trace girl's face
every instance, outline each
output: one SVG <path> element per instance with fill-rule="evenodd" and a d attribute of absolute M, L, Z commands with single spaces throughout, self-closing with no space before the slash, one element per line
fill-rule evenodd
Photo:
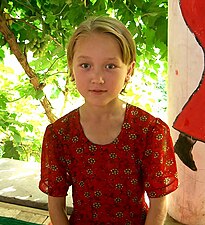
<path fill-rule="evenodd" d="M 118 43 L 111 35 L 102 33 L 93 33 L 79 38 L 76 43 L 74 50 L 73 64 L 73 73 L 77 88 L 80 93 L 85 99 L 85 101 L 95 105 L 105 105 L 117 99 L 119 94 L 128 80 L 132 71 L 134 66 L 134 62 L 130 65 L 125 65 L 122 61 L 122 55 L 120 47 Z"/>

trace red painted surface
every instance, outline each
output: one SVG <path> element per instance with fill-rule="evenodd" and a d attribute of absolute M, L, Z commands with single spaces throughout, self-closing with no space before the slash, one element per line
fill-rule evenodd
<path fill-rule="evenodd" d="M 183 108 L 181 112 L 177 117 L 173 125 L 175 129 L 192 137 L 200 141 L 205 142 L 205 72 L 203 72 L 201 80 L 198 86 L 189 99 Z M 197 40 L 201 46 L 204 52 L 205 50 L 205 0 L 181 0 L 180 5 L 181 11 L 186 23 L 189 28 L 194 34 Z"/>

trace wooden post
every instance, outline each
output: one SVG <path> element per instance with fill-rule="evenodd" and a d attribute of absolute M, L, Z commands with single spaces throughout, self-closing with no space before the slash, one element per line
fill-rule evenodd
<path fill-rule="evenodd" d="M 196 40 L 194 35 L 190 31 L 187 26 L 181 13 L 178 0 L 169 0 L 169 32 L 168 36 L 169 50 L 168 48 L 169 56 L 169 74 L 168 97 L 169 101 L 168 105 L 169 125 L 172 126 L 175 119 L 182 109 L 184 105 L 197 87 L 201 79 L 204 67 L 204 54 L 202 49 Z M 179 177 L 179 189 L 170 195 L 168 212 L 171 217 L 184 224 L 193 225 L 205 225 L 205 144 L 198 141 L 194 146 L 193 154 L 198 170 L 197 172 L 193 172 L 180 161 L 176 154 Z M 172 128 L 171 131 L 174 142 L 178 139 L 179 132 Z"/>

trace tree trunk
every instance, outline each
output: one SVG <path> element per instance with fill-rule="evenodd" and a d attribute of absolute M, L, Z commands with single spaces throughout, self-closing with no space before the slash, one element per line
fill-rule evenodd
<path fill-rule="evenodd" d="M 27 57 L 25 53 L 23 53 L 18 44 L 16 38 L 12 32 L 9 28 L 7 24 L 7 22 L 2 12 L 0 12 L 0 31 L 3 35 L 5 39 L 9 45 L 12 53 L 14 54 L 24 70 L 30 79 L 30 81 L 33 86 L 35 90 L 42 90 L 44 86 L 44 85 L 40 83 L 37 75 L 36 74 L 29 65 L 27 59 Z M 41 104 L 44 108 L 46 114 L 48 118 L 48 119 L 51 123 L 55 121 L 57 118 L 52 112 L 52 108 L 51 104 L 47 98 L 48 97 L 44 96 L 43 100 L 40 100 Z"/>

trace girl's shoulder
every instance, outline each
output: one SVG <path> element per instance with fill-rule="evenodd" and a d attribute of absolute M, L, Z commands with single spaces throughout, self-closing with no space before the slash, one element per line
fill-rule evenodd
<path fill-rule="evenodd" d="M 149 121 L 149 122 L 154 120 L 156 119 L 153 115 L 146 111 L 136 106 L 129 104 L 127 104 L 127 112 L 126 112 L 128 117 L 137 119 L 141 121 Z"/>
<path fill-rule="evenodd" d="M 163 129 L 164 128 L 169 129 L 167 124 L 159 118 L 158 118 L 154 116 L 150 113 L 136 106 L 129 104 L 127 104 L 127 109 L 126 116 L 129 121 L 136 124 L 137 127 L 140 123 L 141 124 L 145 126 L 145 125 L 149 127 L 158 127 Z"/>
<path fill-rule="evenodd" d="M 69 128 L 70 127 L 75 127 L 79 122 L 79 108 L 77 108 L 58 119 L 53 123 L 49 125 L 52 126 L 52 127 L 54 131 L 57 130 L 64 130 Z"/>

